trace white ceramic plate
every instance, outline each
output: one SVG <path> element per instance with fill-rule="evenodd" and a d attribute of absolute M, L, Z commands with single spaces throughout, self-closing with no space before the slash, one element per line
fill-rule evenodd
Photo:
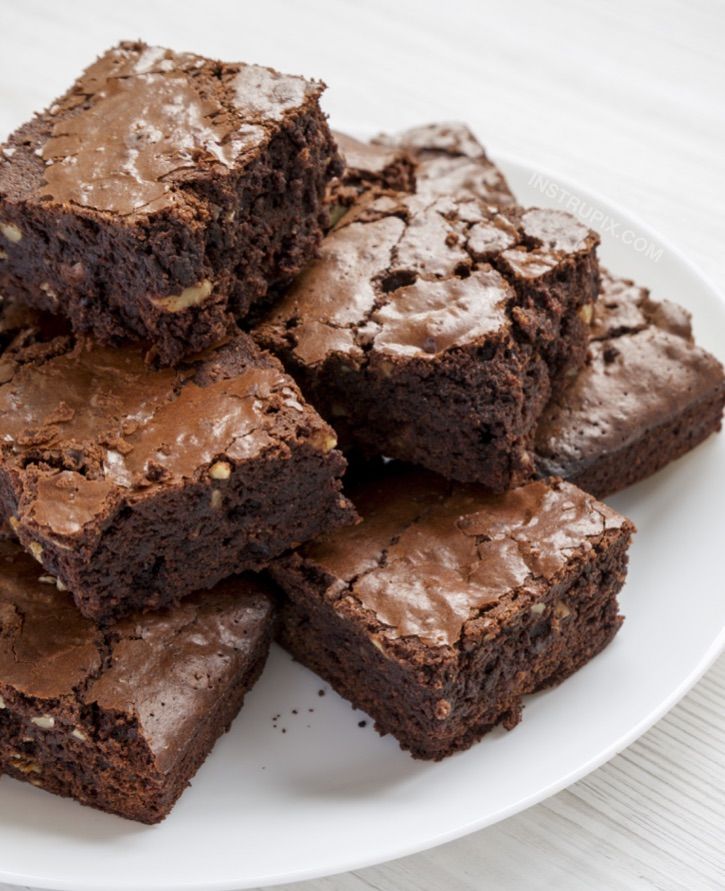
<path fill-rule="evenodd" d="M 651 479 L 612 499 L 614 506 L 634 519 L 639 529 L 632 551 L 630 577 L 620 600 L 627 619 L 614 644 L 564 685 L 528 699 L 523 721 L 513 732 L 496 731 L 470 750 L 439 764 L 417 763 L 401 752 L 392 738 L 380 738 L 351 707 L 278 649 L 272 655 L 267 670 L 229 733 L 220 742 L 168 819 L 160 827 L 143 827 L 81 807 L 5 777 L 0 784 L 0 881 L 54 889 L 125 891 L 247 888 L 340 872 L 419 851 L 492 824 L 547 797 L 591 771 L 634 740 L 677 702 L 717 656 L 725 638 L 725 601 L 721 589 L 721 494 L 725 489 L 725 439 L 717 436 Z M 533 170 L 525 164 L 499 159 L 522 203 L 559 206 L 578 199 L 581 215 L 600 211 L 597 228 L 604 229 L 602 257 L 612 270 L 651 286 L 656 297 L 672 296 L 694 311 L 697 339 L 712 350 L 725 342 L 725 305 L 709 283 L 678 253 L 627 212 L 556 176 L 532 181 Z"/>

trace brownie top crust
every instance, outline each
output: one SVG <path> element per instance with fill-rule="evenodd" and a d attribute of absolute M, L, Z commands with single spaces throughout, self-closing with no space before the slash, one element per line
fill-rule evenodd
<path fill-rule="evenodd" d="M 689 313 L 672 302 L 651 300 L 647 289 L 603 271 L 601 296 L 596 306 L 587 364 L 578 375 L 544 411 L 537 430 L 536 450 L 543 473 L 569 473 L 581 463 L 585 464 L 638 439 L 647 430 L 685 410 L 698 396 L 725 390 L 724 369 L 714 357 L 693 343 Z"/>
<path fill-rule="evenodd" d="M 465 124 L 454 122 L 424 124 L 392 135 L 382 135 L 373 140 L 375 145 L 401 148 L 410 154 L 415 164 L 416 191 L 419 196 L 427 199 L 459 194 L 474 196 L 490 204 L 506 207 L 516 206 L 517 202 L 502 173 L 489 159 L 483 147 L 472 132 Z"/>
<path fill-rule="evenodd" d="M 273 597 L 270 589 L 254 576 L 242 576 L 227 580 L 208 592 L 186 598 L 174 609 L 128 617 L 107 630 L 99 629 L 77 611 L 70 596 L 57 590 L 53 578 L 41 574 L 43 570 L 12 541 L 0 540 L 0 678 L 4 689 L 22 697 L 59 702 L 71 720 L 93 704 L 137 722 L 161 772 L 171 768 L 194 735 L 197 724 L 258 645 L 272 621 Z"/>
<path fill-rule="evenodd" d="M 220 175 L 240 167 L 266 142 L 285 117 L 318 100 L 324 85 L 255 65 L 222 63 L 188 53 L 178 53 L 140 43 L 124 42 L 104 54 L 82 74 L 70 90 L 42 116 L 46 122 L 34 136 L 32 150 L 21 137 L 11 139 L 0 160 L 0 190 L 12 198 L 67 203 L 122 215 L 149 214 L 178 202 L 177 185 L 202 186 L 209 174 Z M 39 117 L 29 127 L 38 130 Z"/>
<path fill-rule="evenodd" d="M 121 504 L 143 498 L 146 493 L 175 487 L 206 477 L 227 478 L 233 465 L 278 449 L 286 455 L 297 438 L 329 452 L 335 441 L 333 432 L 303 400 L 296 386 L 273 357 L 259 351 L 248 336 L 240 333 L 224 344 L 174 369 L 155 369 L 145 365 L 140 352 L 129 346 L 113 349 L 66 337 L 8 347 L 0 363 L 0 461 L 14 480 L 15 495 L 24 519 L 72 546 L 73 539 Z"/>
<path fill-rule="evenodd" d="M 341 353 L 361 363 L 367 353 L 429 358 L 454 347 L 474 343 L 495 330 L 510 324 L 511 307 L 517 295 L 510 282 L 525 284 L 551 272 L 574 255 L 591 253 L 598 241 L 597 236 L 571 216 L 560 211 L 535 209 L 503 211 L 470 198 L 445 198 L 429 201 L 414 195 L 379 195 L 353 208 L 330 233 L 322 247 L 320 259 L 303 272 L 256 332 L 265 345 L 288 346 L 296 360 L 309 367 L 321 363 L 332 353 Z M 525 311 L 518 306 L 516 322 L 526 329 Z"/>
<path fill-rule="evenodd" d="M 400 149 L 392 145 L 386 145 L 361 141 L 339 131 L 332 132 L 344 161 L 346 171 L 367 179 L 382 179 L 386 171 L 399 163 L 404 156 Z"/>
<path fill-rule="evenodd" d="M 394 146 L 387 146 L 361 141 L 343 133 L 332 131 L 344 164 L 343 173 L 328 184 L 326 202 L 329 209 L 329 229 L 336 225 L 349 208 L 364 196 L 388 191 L 401 192 L 415 192 L 414 162 L 407 150 Z"/>
<path fill-rule="evenodd" d="M 693 339 L 690 313 L 683 307 L 671 301 L 656 301 L 651 299 L 648 289 L 639 286 L 630 280 L 614 276 L 605 269 L 601 269 L 601 297 L 596 307 L 590 329 L 590 340 L 600 341 L 636 332 L 652 325 L 668 333 L 682 337 L 690 341 Z"/>
<path fill-rule="evenodd" d="M 325 598 L 339 610 L 363 610 L 359 620 L 389 640 L 415 637 L 429 647 L 455 646 L 464 635 L 467 625 L 517 592 L 524 603 L 525 595 L 551 583 L 573 558 L 591 551 L 594 541 L 606 531 L 630 526 L 629 521 L 572 485 L 559 481 L 537 481 L 495 496 L 480 487 L 451 484 L 423 471 L 388 472 L 353 488 L 355 503 L 363 520 L 358 526 L 323 536 L 299 549 L 299 558 L 325 579 Z"/>

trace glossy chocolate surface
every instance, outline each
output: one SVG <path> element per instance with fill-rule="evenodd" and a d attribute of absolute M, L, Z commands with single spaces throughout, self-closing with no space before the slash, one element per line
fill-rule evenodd
<path fill-rule="evenodd" d="M 138 726 L 161 772 L 171 769 L 193 738 L 198 725 L 230 682 L 237 676 L 268 630 L 274 604 L 269 589 L 253 576 L 242 576 L 220 583 L 213 590 L 187 598 L 174 609 L 128 617 L 109 630 L 102 631 L 78 612 L 69 594 L 60 592 L 38 564 L 11 541 L 0 540 L 0 679 L 4 688 L 15 694 L 46 702 L 49 712 L 61 701 L 65 719 L 76 718 L 80 725 L 82 709 L 93 704 Z"/>
<path fill-rule="evenodd" d="M 383 627 L 381 633 L 387 638 L 417 637 L 429 646 L 456 645 L 467 622 L 495 603 L 552 582 L 577 554 L 587 554 L 605 530 L 620 528 L 629 521 L 569 483 L 537 481 L 495 496 L 478 487 L 454 485 L 418 470 L 398 474 L 388 473 L 354 488 L 352 496 L 363 519 L 360 525 L 328 534 L 300 549 L 302 560 L 329 577 L 325 597 L 341 606 L 348 598 L 359 603 Z"/>
<path fill-rule="evenodd" d="M 509 306 L 516 298 L 511 284 L 493 264 L 513 279 L 530 282 L 548 274 L 575 254 L 593 251 L 597 237 L 568 214 L 553 210 L 501 211 L 469 198 L 450 198 L 427 201 L 415 195 L 384 195 L 352 209 L 326 238 L 320 257 L 296 281 L 258 330 L 263 342 L 268 338 L 290 343 L 296 359 L 309 367 L 323 362 L 330 354 L 341 353 L 360 363 L 369 354 L 433 357 L 454 347 L 476 342 L 495 330 L 510 326 Z"/>
<path fill-rule="evenodd" d="M 480 199 L 489 204 L 505 207 L 512 207 L 518 204 L 502 173 L 488 157 L 485 150 L 469 128 L 465 124 L 454 122 L 442 122 L 415 127 L 397 134 L 381 136 L 374 140 L 376 144 L 403 149 L 411 155 L 415 163 L 416 191 L 420 196 L 429 199 L 459 194 L 466 194 Z"/>
<path fill-rule="evenodd" d="M 602 280 L 602 293 L 595 309 L 588 362 L 572 382 L 545 410 L 537 431 L 536 448 L 543 471 L 569 476 L 636 442 L 648 432 L 684 412 L 699 399 L 723 389 L 723 369 L 715 358 L 694 344 L 688 313 L 674 303 L 651 301 L 648 291 L 627 280 L 604 273 Z"/>
<path fill-rule="evenodd" d="M 45 164 L 41 197 L 123 215 L 155 211 L 176 201 L 175 185 L 220 167 L 230 170 L 246 153 L 264 143 L 277 122 L 322 90 L 321 86 L 256 65 L 214 63 L 201 57 L 138 44 L 122 44 L 100 57 L 79 79 L 68 96 L 52 109 L 57 120 L 40 152 Z"/>
<path fill-rule="evenodd" d="M 18 516 L 46 534 L 70 541 L 123 503 L 129 503 L 149 492 L 178 487 L 205 477 L 216 460 L 224 460 L 227 469 L 279 446 L 283 424 L 277 411 L 290 411 L 308 426 L 308 433 L 332 441 L 332 432 L 303 402 L 298 390 L 273 359 L 262 355 L 244 334 L 219 348 L 177 369 L 154 369 L 145 364 L 141 352 L 130 346 L 110 348 L 62 337 L 41 345 L 8 349 L 2 361 L 0 400 L 1 451 L 5 474 L 16 476 Z M 233 372 L 225 369 L 225 362 L 234 351 L 238 357 Z"/>

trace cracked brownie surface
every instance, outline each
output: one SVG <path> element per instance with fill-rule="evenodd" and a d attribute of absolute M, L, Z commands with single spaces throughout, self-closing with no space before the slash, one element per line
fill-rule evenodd
<path fill-rule="evenodd" d="M 147 823 L 160 821 L 169 811 L 218 738 L 227 729 L 265 663 L 272 631 L 273 595 L 261 580 L 247 576 L 227 580 L 208 592 L 187 598 L 172 610 L 128 617 L 111 628 L 101 629 L 80 615 L 71 600 L 14 541 L 0 541 L 0 771 L 57 794 L 73 797 L 84 804 Z"/>
<path fill-rule="evenodd" d="M 163 606 L 198 588 L 209 587 L 231 573 L 259 567 L 285 549 L 355 515 L 342 493 L 340 481 L 345 465 L 332 430 L 304 400 L 296 386 L 273 357 L 260 351 L 247 335 L 241 334 L 174 369 L 147 367 L 139 350 L 129 346 L 112 349 L 68 336 L 44 339 L 37 328 L 22 329 L 0 358 L 0 423 L 4 432 L 0 450 L 0 500 L 22 545 L 72 592 L 85 615 L 106 622 L 132 609 Z"/>
<path fill-rule="evenodd" d="M 629 521 L 574 486 L 558 480 L 533 482 L 500 495 L 394 465 L 358 481 L 350 489 L 363 521 L 358 526 L 325 535 L 272 564 L 270 572 L 288 596 L 281 610 L 281 640 L 295 657 L 319 673 L 340 692 L 373 716 L 381 733 L 390 732 L 416 756 L 438 759 L 470 744 L 500 721 L 511 727 L 519 720 L 522 695 L 565 677 L 602 648 L 620 627 L 616 598 L 626 573 L 626 554 L 633 528 Z"/>
<path fill-rule="evenodd" d="M 330 206 L 331 225 L 337 223 L 345 211 L 369 191 L 396 191 L 411 192 L 415 191 L 415 179 L 413 158 L 405 149 L 394 146 L 387 146 L 361 141 L 341 132 L 332 131 L 341 155 L 344 167 L 342 174 L 331 183 L 328 189 L 327 201 Z"/>
<path fill-rule="evenodd" d="M 419 126 L 391 135 L 382 135 L 373 140 L 374 145 L 406 152 L 413 160 L 415 176 L 415 192 L 424 199 L 431 199 L 462 194 L 478 198 L 488 204 L 504 207 L 514 207 L 518 204 L 503 174 L 488 157 L 484 148 L 470 129 L 464 124 L 456 122 L 442 122 Z"/>
<path fill-rule="evenodd" d="M 586 326 L 581 319 L 598 293 L 597 236 L 565 212 L 534 209 L 500 210 L 470 198 L 421 199 L 418 195 L 388 194 L 365 200 L 351 209 L 324 241 L 321 257 L 304 272 L 252 334 L 261 344 L 278 354 L 310 399 L 341 434 L 343 446 L 410 461 L 459 480 L 480 482 L 500 491 L 526 476 L 531 470 L 529 450 L 534 425 L 553 387 L 585 358 Z"/>
<path fill-rule="evenodd" d="M 536 435 L 536 464 L 541 475 L 557 474 L 602 497 L 639 481 L 693 448 L 721 426 L 725 394 L 725 375 L 719 361 L 693 342 L 689 313 L 675 303 L 652 301 L 647 290 L 603 271 L 601 296 L 594 311 L 588 361 L 577 377 L 550 402 L 542 416 Z"/>
<path fill-rule="evenodd" d="M 272 286 L 296 274 L 316 252 L 325 222 L 324 195 L 328 181 L 341 170 L 335 145 L 318 101 L 324 85 L 255 65 L 225 63 L 127 41 L 108 51 L 86 70 L 66 94 L 11 136 L 0 154 L 0 287 L 5 296 L 17 297 L 41 309 L 67 315 L 77 331 L 91 331 L 104 342 L 129 337 L 152 342 L 155 355 L 167 365 L 214 342 Z"/>

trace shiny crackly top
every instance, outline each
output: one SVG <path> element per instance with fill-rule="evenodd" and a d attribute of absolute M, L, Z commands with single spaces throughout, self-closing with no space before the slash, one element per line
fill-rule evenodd
<path fill-rule="evenodd" d="M 571 484 L 536 482 L 495 496 L 478 487 L 450 484 L 425 472 L 387 473 L 350 491 L 362 518 L 360 525 L 324 536 L 300 549 L 303 561 L 330 575 L 331 581 L 324 597 L 338 609 L 357 602 L 383 626 L 380 632 L 387 639 L 415 637 L 430 646 L 456 645 L 467 622 L 516 592 L 537 590 L 537 583 L 553 580 L 577 555 L 588 553 L 605 530 L 622 528 L 628 521 Z"/>
<path fill-rule="evenodd" d="M 592 326 L 589 361 L 577 377 L 544 411 L 537 431 L 536 452 L 545 460 L 548 472 L 569 473 L 574 465 L 596 461 L 602 454 L 636 441 L 644 432 L 685 409 L 701 393 L 725 387 L 722 368 L 715 358 L 692 343 L 689 314 L 675 303 L 653 301 L 646 290 L 629 281 L 603 274 L 601 294 Z"/>
<path fill-rule="evenodd" d="M 232 578 L 200 596 L 193 595 L 173 609 L 129 617 L 104 632 L 79 614 L 69 595 L 58 591 L 52 578 L 42 575 L 42 569 L 13 542 L 0 540 L 0 684 L 16 693 L 43 701 L 64 699 L 64 708 L 79 715 L 81 706 L 96 703 L 103 709 L 136 719 L 161 771 L 170 770 L 193 739 L 200 717 L 205 716 L 254 654 L 272 619 L 272 598 L 262 583 L 249 575 Z M 55 730 L 71 733 L 74 727 L 56 724 Z"/>
<path fill-rule="evenodd" d="M 466 124 L 454 122 L 443 122 L 420 126 L 392 135 L 381 136 L 374 140 L 376 144 L 401 148 L 409 152 L 415 161 L 416 193 L 424 199 L 433 199 L 454 194 L 467 194 L 491 204 L 506 207 L 516 206 L 517 202 L 507 183 L 503 174 L 489 159 L 483 147 Z"/>
<path fill-rule="evenodd" d="M 81 75 L 69 92 L 48 111 L 52 125 L 50 135 L 38 151 L 46 165 L 40 197 L 126 215 L 154 211 L 177 200 L 174 185 L 209 170 L 226 171 L 244 159 L 247 153 L 264 143 L 286 115 L 295 113 L 308 99 L 317 100 L 323 85 L 254 65 L 217 63 L 189 53 L 177 53 L 139 43 L 123 43 L 105 53 Z"/>
<path fill-rule="evenodd" d="M 398 147 L 362 142 L 341 132 L 332 131 L 344 163 L 344 173 L 329 184 L 326 200 L 330 213 L 329 229 L 337 224 L 348 208 L 365 196 L 391 191 L 413 192 L 415 183 L 412 159 L 406 151 Z"/>
<path fill-rule="evenodd" d="M 298 362 L 309 367 L 321 363 L 333 353 L 344 354 L 353 362 L 361 362 L 372 353 L 396 357 L 429 358 L 451 348 L 476 342 L 509 325 L 508 307 L 516 295 L 509 281 L 532 281 L 549 273 L 575 252 L 591 251 L 597 243 L 596 235 L 568 214 L 553 210 L 501 211 L 472 199 L 447 198 L 429 202 L 411 194 L 383 195 L 353 208 L 326 238 L 319 258 L 302 273 L 256 332 L 265 345 L 287 344 Z"/>
<path fill-rule="evenodd" d="M 333 131 L 333 135 L 344 160 L 346 171 L 363 178 L 380 177 L 387 169 L 401 161 L 401 151 L 394 146 L 380 145 L 361 141 L 339 131 Z"/>
<path fill-rule="evenodd" d="M 72 347 L 67 338 L 5 354 L 0 367 L 0 450 L 3 469 L 13 478 L 20 522 L 33 524 L 46 534 L 74 539 L 94 520 L 156 488 L 181 485 L 188 480 L 204 478 L 210 465 L 221 458 L 233 465 L 280 446 L 287 436 L 285 418 L 303 422 L 312 435 L 331 431 L 304 402 L 296 386 L 272 358 L 261 354 L 246 335 L 242 335 L 181 368 L 155 370 L 144 364 L 141 352 L 129 347 L 109 348 L 82 342 Z"/>

